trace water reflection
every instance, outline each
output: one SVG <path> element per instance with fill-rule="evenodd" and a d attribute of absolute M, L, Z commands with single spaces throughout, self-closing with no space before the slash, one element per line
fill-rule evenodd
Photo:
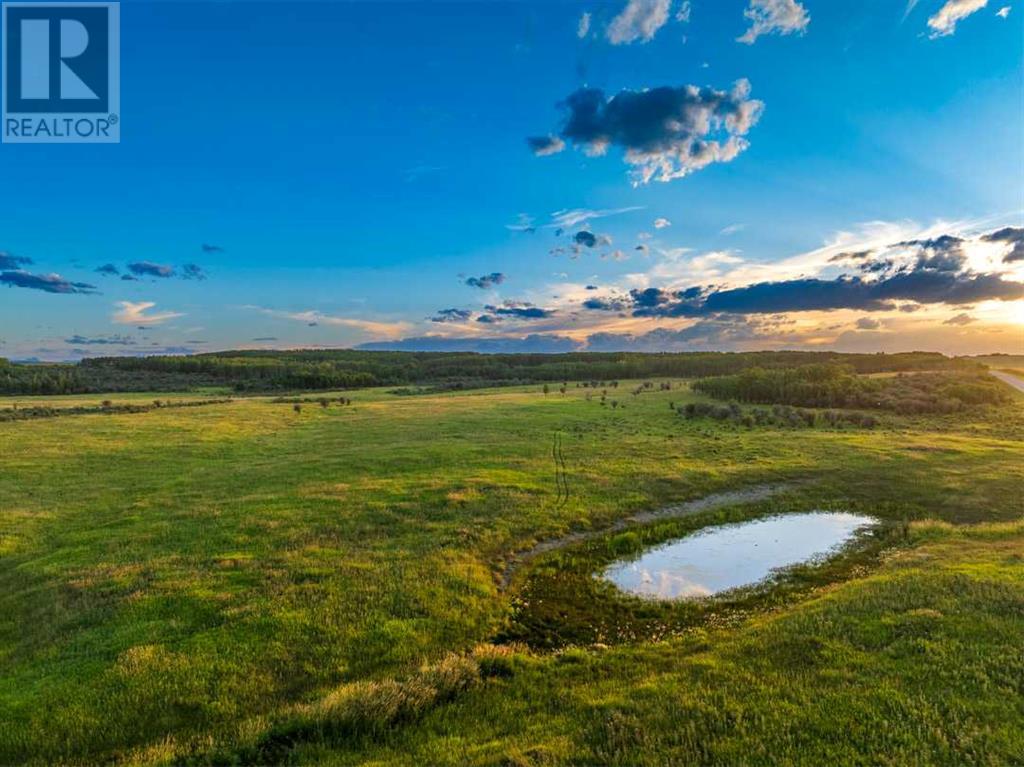
<path fill-rule="evenodd" d="M 851 539 L 858 531 L 877 522 L 873 518 L 849 513 L 814 512 L 802 514 L 788 514 L 749 522 L 719 526 L 651 549 L 636 559 L 614 563 L 605 570 L 604 576 L 624 591 L 641 596 L 664 599 L 681 599 L 707 596 L 731 589 L 756 583 L 770 576 L 772 571 L 826 555 Z"/>

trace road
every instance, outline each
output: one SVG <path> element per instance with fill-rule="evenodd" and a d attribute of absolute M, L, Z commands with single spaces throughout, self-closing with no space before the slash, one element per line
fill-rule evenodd
<path fill-rule="evenodd" d="M 1001 371 L 989 370 L 990 374 L 1019 390 L 1024 392 L 1024 379 L 1012 375 Z"/>

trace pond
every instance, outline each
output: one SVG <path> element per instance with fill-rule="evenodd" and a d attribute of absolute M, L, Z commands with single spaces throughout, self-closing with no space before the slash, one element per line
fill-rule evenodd
<path fill-rule="evenodd" d="M 614 563 L 604 571 L 604 577 L 626 592 L 638 596 L 660 599 L 681 599 L 711 596 L 728 590 L 757 583 L 771 576 L 775 570 L 827 556 L 855 537 L 858 532 L 876 523 L 875 518 L 847 513 L 831 512 L 813 512 L 788 514 L 736 524 L 717 526 L 650 549 L 638 557 Z"/>

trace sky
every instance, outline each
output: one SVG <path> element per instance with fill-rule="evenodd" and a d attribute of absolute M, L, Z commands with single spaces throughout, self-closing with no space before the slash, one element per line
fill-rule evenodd
<path fill-rule="evenodd" d="M 930 350 L 951 354 L 1024 353 L 1024 6 L 1017 0 L 623 0 L 576 3 L 164 2 L 121 3 L 121 141 L 117 144 L 0 145 L 0 356 L 24 360 L 67 360 L 119 354 L 186 353 L 245 348 L 347 348 L 492 351 L 829 349 L 860 352 Z"/>

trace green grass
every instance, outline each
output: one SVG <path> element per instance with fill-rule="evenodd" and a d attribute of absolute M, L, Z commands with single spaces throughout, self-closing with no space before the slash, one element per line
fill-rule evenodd
<path fill-rule="evenodd" d="M 351 407 L 286 404 L 248 397 L 220 406 L 0 423 L 0 763 L 167 763 L 189 759 L 356 764 L 1007 763 L 1023 752 L 1024 534 L 1012 521 L 1021 518 L 1024 420 L 1019 396 L 1013 406 L 969 415 L 883 419 L 876 430 L 750 428 L 683 420 L 668 405 L 691 400 L 679 384 L 671 391 L 630 396 L 630 382 L 608 393 L 625 407 L 586 401 L 587 388 L 541 394 L 539 386 L 400 398 L 380 389 L 347 393 Z M 905 531 L 908 520 L 939 519 L 957 526 L 913 525 L 904 532 L 712 615 L 687 615 L 660 642 L 641 632 L 637 641 L 545 651 L 531 635 L 518 636 L 536 648 L 510 651 L 482 648 L 522 624 L 521 599 L 547 572 L 588 583 L 602 544 L 539 560 L 515 579 L 511 593 L 499 590 L 500 571 L 512 552 L 575 529 L 597 529 L 634 512 L 741 486 L 808 479 L 788 496 L 637 532 L 646 541 L 682 533 L 696 525 L 787 510 L 829 507 L 866 511 Z M 600 613 L 622 613 L 616 595 L 588 592 L 573 608 L 585 619 Z M 569 502 L 559 502 L 550 447 L 559 429 L 568 466 Z M 138 395 L 49 398 L 94 404 Z"/>

